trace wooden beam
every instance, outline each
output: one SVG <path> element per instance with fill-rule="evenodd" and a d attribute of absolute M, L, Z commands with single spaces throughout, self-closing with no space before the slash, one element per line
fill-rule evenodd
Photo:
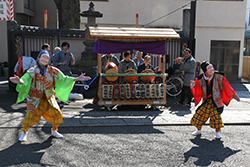
<path fill-rule="evenodd" d="M 126 99 L 122 100 L 120 99 L 116 100 L 112 99 L 113 100 L 107 100 L 99 99 L 98 104 L 98 105 L 103 106 L 110 107 L 116 105 L 143 105 L 148 104 L 152 105 L 157 106 L 165 105 L 166 103 L 166 97 L 165 95 L 163 99 Z"/>
<path fill-rule="evenodd" d="M 161 70 L 161 56 L 157 55 L 159 61 L 158 66 L 158 71 Z"/>

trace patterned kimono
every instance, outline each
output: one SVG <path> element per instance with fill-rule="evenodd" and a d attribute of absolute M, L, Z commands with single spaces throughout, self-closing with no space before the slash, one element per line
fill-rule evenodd
<path fill-rule="evenodd" d="M 203 97 L 203 101 L 202 105 L 197 108 L 196 112 L 193 116 L 191 120 L 191 124 L 195 126 L 199 131 L 209 118 L 210 118 L 210 127 L 216 129 L 216 132 L 220 132 L 220 128 L 224 127 L 224 123 L 223 125 L 220 113 L 221 114 L 223 110 L 224 104 L 228 106 L 235 92 L 229 83 L 224 76 L 219 74 L 215 73 L 211 81 L 205 80 L 203 74 L 200 75 L 194 82 L 195 82 L 195 86 L 191 88 L 195 101 L 195 107 Z"/>
<path fill-rule="evenodd" d="M 23 80 L 23 84 L 18 84 L 16 89 L 19 93 L 17 100 L 17 104 L 27 98 L 27 113 L 24 120 L 22 124 L 23 126 L 23 132 L 27 132 L 29 128 L 39 122 L 41 116 L 43 116 L 47 122 L 51 122 L 53 126 L 51 130 L 57 130 L 58 126 L 63 122 L 63 117 L 58 104 L 55 98 L 55 93 L 59 99 L 64 102 L 68 102 L 69 95 L 75 83 L 74 78 L 66 76 L 57 68 L 51 66 L 47 66 L 45 77 L 40 74 L 40 70 L 37 65 L 28 70 L 26 74 L 20 78 Z"/>

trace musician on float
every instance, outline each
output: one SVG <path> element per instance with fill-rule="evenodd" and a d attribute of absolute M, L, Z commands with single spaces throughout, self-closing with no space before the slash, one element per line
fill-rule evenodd
<path fill-rule="evenodd" d="M 119 61 L 117 57 L 113 54 L 107 53 L 109 54 L 106 54 L 102 55 L 101 59 L 101 63 L 102 69 L 103 69 L 105 65 L 109 62 L 113 62 L 114 63 L 118 66 L 120 62 Z"/>
<path fill-rule="evenodd" d="M 143 56 L 143 52 L 139 51 L 137 51 L 136 54 L 136 58 L 132 60 L 135 62 L 135 63 L 137 67 L 137 68 L 144 63 L 144 59 L 141 57 Z"/>
<path fill-rule="evenodd" d="M 101 60 L 101 68 L 103 73 L 103 70 L 106 64 L 110 62 L 112 62 L 116 64 L 116 66 L 118 66 L 120 62 L 119 61 L 117 57 L 113 54 L 107 53 L 109 54 L 106 54 L 102 55 Z M 97 86 L 96 88 L 96 92 L 94 96 L 93 102 L 91 103 L 95 104 L 97 103 L 99 99 L 98 96 L 98 92 L 99 84 L 95 85 Z M 103 76 L 101 79 L 101 82 L 105 82 L 105 78 Z M 97 79 L 97 81 L 99 81 L 99 77 L 101 76 L 98 76 Z"/>
<path fill-rule="evenodd" d="M 127 52 L 124 52 L 123 56 L 123 60 L 121 60 L 118 67 L 119 71 L 119 73 L 123 73 L 128 69 L 132 69 L 137 70 L 137 67 L 134 61 L 132 60 L 131 59 L 131 55 L 129 51 L 125 51 Z"/>
<path fill-rule="evenodd" d="M 137 72 L 140 73 L 144 70 L 146 69 L 150 69 L 154 71 L 154 69 L 152 65 L 150 64 L 151 58 L 151 56 L 149 55 L 145 55 L 144 59 L 144 63 L 139 66 Z"/>

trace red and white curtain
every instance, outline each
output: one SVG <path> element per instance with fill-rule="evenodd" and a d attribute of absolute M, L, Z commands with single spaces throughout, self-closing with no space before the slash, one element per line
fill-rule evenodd
<path fill-rule="evenodd" d="M 14 18 L 14 11 L 13 0 L 0 0 L 0 21 L 9 20 L 13 20 Z"/>

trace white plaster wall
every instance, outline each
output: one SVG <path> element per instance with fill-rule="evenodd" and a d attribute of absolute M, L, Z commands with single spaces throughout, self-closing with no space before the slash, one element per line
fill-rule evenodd
<path fill-rule="evenodd" d="M 245 26 L 246 6 L 246 0 L 242 1 L 212 1 L 200 0 L 198 1 L 197 2 L 196 25 L 197 27 L 201 26 L 212 27 L 241 27 L 241 28 Z"/>
<path fill-rule="evenodd" d="M 246 25 L 246 29 L 249 30 L 250 29 L 250 25 L 249 21 L 250 17 L 249 19 L 250 15 L 249 16 L 250 12 L 250 0 L 247 0 L 246 14 L 246 20 L 245 21 Z"/>
<path fill-rule="evenodd" d="M 226 28 L 228 29 L 222 28 L 197 28 L 196 31 L 196 35 L 200 37 L 198 38 L 196 38 L 196 59 L 201 60 L 206 60 L 210 61 L 210 52 L 211 46 L 210 48 L 211 42 L 211 40 L 220 40 L 229 41 L 227 40 L 236 41 L 241 41 L 241 44 L 243 44 L 244 40 L 244 31 L 241 30 L 243 29 L 236 29 Z M 216 32 L 216 33 L 213 32 L 217 31 Z M 242 47 L 244 46 L 242 45 L 241 45 Z"/>
<path fill-rule="evenodd" d="M 222 40 L 241 41 L 240 51 L 239 70 L 238 76 L 241 77 L 242 75 L 243 50 L 244 44 L 245 19 L 246 13 L 246 0 L 242 1 L 216 1 L 218 2 L 212 1 L 205 1 L 199 0 L 197 1 L 196 20 L 196 28 L 195 32 L 196 42 L 196 59 L 201 61 L 204 60 L 208 60 L 209 62 L 211 47 L 211 40 Z"/>
<path fill-rule="evenodd" d="M 1 52 L 0 57 L 0 62 L 8 61 L 8 46 L 7 31 L 7 21 L 0 21 L 0 31 L 1 29 L 0 34 L 1 38 L 0 43 L 0 48 Z"/>
<path fill-rule="evenodd" d="M 103 17 L 96 19 L 98 26 L 135 26 L 136 22 L 136 13 L 140 14 L 139 15 L 139 26 L 146 24 L 171 12 L 181 7 L 186 4 L 190 3 L 190 0 L 125 0 L 110 0 L 107 2 L 102 2 L 94 1 L 95 6 L 94 7 L 95 10 L 103 13 Z M 182 28 L 182 19 L 183 9 L 179 10 L 168 16 L 160 20 L 149 25 L 149 26 L 160 27 L 170 27 L 178 29 Z M 81 1 L 81 12 L 88 10 L 90 1 Z M 81 28 L 85 29 L 85 25 L 88 19 L 81 17 Z M 188 6 L 184 8 L 190 8 L 189 4 Z"/>

